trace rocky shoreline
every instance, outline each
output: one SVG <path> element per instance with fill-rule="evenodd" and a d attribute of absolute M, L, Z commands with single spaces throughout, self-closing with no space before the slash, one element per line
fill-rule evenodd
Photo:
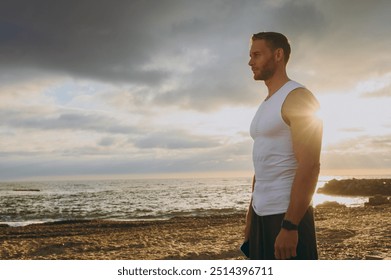
<path fill-rule="evenodd" d="M 232 259 L 243 260 L 244 258 L 238 249 L 243 239 L 244 219 L 245 213 L 201 217 L 179 217 L 161 221 L 149 221 L 127 222 L 95 220 L 89 221 L 58 222 L 17 227 L 0 224 L 0 259 L 15 259 L 19 260 L 46 259 L 50 260 L 58 259 L 102 260 L 124 259 L 128 260 L 173 259 Z M 374 260 L 391 259 L 391 193 L 391 179 L 351 179 L 347 180 L 331 180 L 317 192 L 324 194 L 354 196 L 368 196 L 368 201 L 365 206 L 349 207 L 333 202 L 327 202 L 316 206 L 315 213 L 319 256 L 320 260 Z"/>
<path fill-rule="evenodd" d="M 318 189 L 318 193 L 331 195 L 335 195 L 342 196 L 340 195 L 351 196 L 379 196 L 377 195 L 386 196 L 391 196 L 391 179 L 357 179 L 353 178 L 351 179 L 337 180 L 335 179 L 328 181 L 323 187 Z"/>
<path fill-rule="evenodd" d="M 6 226 L 0 227 L 0 259 L 15 259 L 20 260 L 43 259 L 109 260 L 122 259 L 130 260 L 171 259 L 185 260 L 244 259 L 239 249 L 242 241 L 245 218 L 245 213 L 238 214 L 198 217 L 179 217 L 163 221 L 122 222 L 116 221 L 80 221 L 57 223 L 38 224 L 21 227 L 12 227 Z M 350 207 L 336 204 L 318 205 L 315 209 L 315 222 L 317 230 L 317 235 L 319 256 L 320 260 L 344 260 L 391 259 L 391 205 Z"/>

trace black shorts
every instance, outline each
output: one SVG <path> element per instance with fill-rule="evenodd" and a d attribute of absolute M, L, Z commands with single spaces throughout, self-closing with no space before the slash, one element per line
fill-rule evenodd
<path fill-rule="evenodd" d="M 274 245 L 276 238 L 280 231 L 281 227 L 281 223 L 286 213 L 266 216 L 258 216 L 252 208 L 252 215 L 250 237 L 249 241 L 250 251 L 250 259 L 265 260 L 275 260 L 274 249 Z M 309 207 L 298 227 L 298 234 L 299 238 L 297 248 L 297 256 L 291 259 L 306 260 L 314 260 L 318 259 L 316 240 L 315 226 L 314 221 L 313 208 Z"/>

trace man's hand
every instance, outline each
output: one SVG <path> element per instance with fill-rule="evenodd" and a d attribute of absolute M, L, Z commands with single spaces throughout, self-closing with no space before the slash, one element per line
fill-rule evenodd
<path fill-rule="evenodd" d="M 297 230 L 293 230 L 289 231 L 285 229 L 281 229 L 281 230 L 276 239 L 274 247 L 275 249 L 275 255 L 276 259 L 283 259 L 281 260 L 289 259 L 293 257 L 296 257 L 296 250 L 298 242 L 298 232 Z"/>

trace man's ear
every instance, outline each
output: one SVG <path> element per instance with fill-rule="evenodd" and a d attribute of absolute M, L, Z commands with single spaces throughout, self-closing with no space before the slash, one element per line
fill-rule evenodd
<path fill-rule="evenodd" d="M 282 48 L 277 48 L 275 51 L 275 57 L 276 61 L 281 62 L 284 60 L 284 52 Z"/>

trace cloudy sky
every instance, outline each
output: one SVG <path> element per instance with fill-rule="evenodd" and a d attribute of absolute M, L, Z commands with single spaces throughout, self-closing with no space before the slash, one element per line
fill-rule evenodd
<path fill-rule="evenodd" d="M 292 55 L 288 67 L 289 77 L 307 86 L 320 100 L 325 127 L 322 156 L 322 172 L 334 174 L 347 171 L 377 172 L 391 170 L 391 36 L 391 1 L 343 0 L 298 1 L 288 0 L 239 1 L 231 0 L 197 1 L 163 0 L 159 1 L 39 0 L 2 0 L 0 6 L 0 180 L 18 180 L 52 178 L 151 176 L 171 176 L 209 174 L 252 175 L 251 153 L 252 141 L 249 135 L 249 125 L 254 113 L 267 92 L 263 82 L 254 82 L 248 65 L 250 36 L 260 31 L 277 31 L 286 34 L 292 45 Z"/>

